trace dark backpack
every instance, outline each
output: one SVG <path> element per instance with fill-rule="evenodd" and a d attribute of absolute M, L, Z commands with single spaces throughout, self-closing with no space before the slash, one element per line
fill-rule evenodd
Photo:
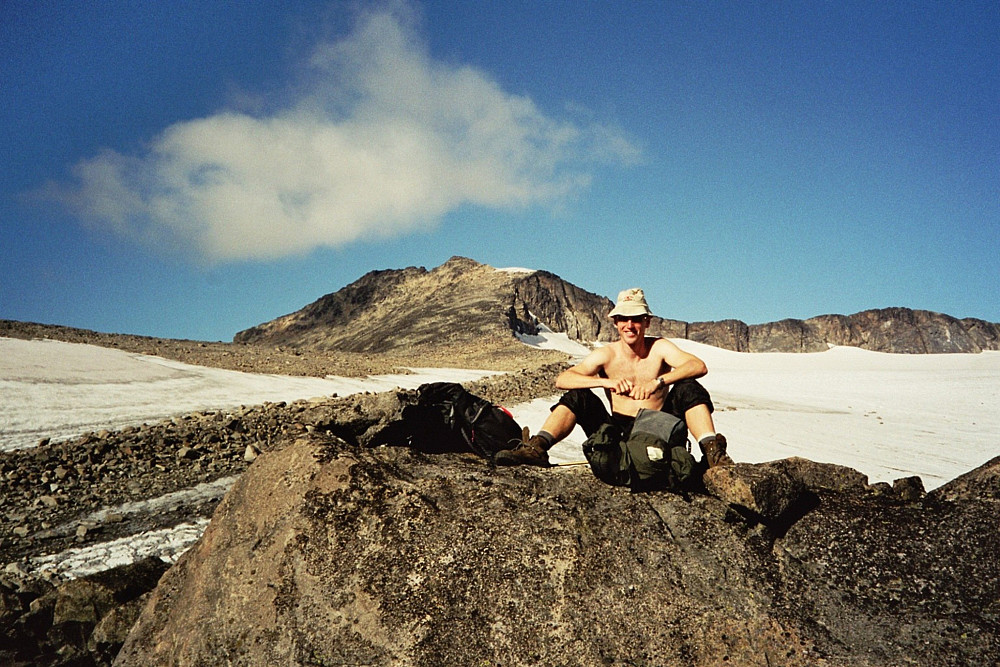
<path fill-rule="evenodd" d="M 490 460 L 499 450 L 515 448 L 520 442 L 522 429 L 507 410 L 469 392 L 461 384 L 450 382 L 425 383 L 418 388 L 415 401 L 402 409 L 402 419 L 407 428 L 411 446 L 422 451 L 434 452 L 451 451 L 472 451 Z"/>
<path fill-rule="evenodd" d="M 684 421 L 668 413 L 644 409 L 639 412 L 627 436 L 619 426 L 612 423 L 604 424 L 583 443 L 583 451 L 596 477 L 609 484 L 629 487 L 634 491 L 665 489 L 680 492 L 690 489 L 697 477 L 697 464 L 687 447 L 688 431 Z"/>

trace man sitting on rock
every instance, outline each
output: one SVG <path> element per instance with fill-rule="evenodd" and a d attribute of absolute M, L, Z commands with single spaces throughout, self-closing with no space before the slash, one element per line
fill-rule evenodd
<path fill-rule="evenodd" d="M 712 417 L 714 407 L 707 391 L 696 379 L 707 374 L 707 367 L 701 359 L 683 351 L 668 339 L 645 336 L 652 314 L 641 289 L 633 288 L 619 292 L 616 307 L 609 313 L 620 336 L 616 342 L 596 349 L 576 365 L 562 372 L 556 379 L 556 387 L 567 391 L 552 409 L 541 430 L 516 448 L 497 452 L 495 462 L 499 465 L 533 465 L 545 467 L 549 465 L 547 450 L 564 438 L 579 424 L 589 438 L 603 423 L 614 422 L 628 433 L 639 410 L 643 408 L 668 412 L 685 421 L 689 431 L 698 442 L 708 466 L 732 465 L 733 461 L 727 454 L 725 436 L 716 433 Z M 613 411 L 610 416 L 599 397 L 592 392 L 592 388 L 604 388 Z"/>

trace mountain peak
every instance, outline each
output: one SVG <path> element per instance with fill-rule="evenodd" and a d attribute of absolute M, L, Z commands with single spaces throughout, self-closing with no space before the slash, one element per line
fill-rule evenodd
<path fill-rule="evenodd" d="M 234 342 L 371 353 L 404 353 L 411 347 L 436 348 L 443 357 L 470 362 L 469 355 L 487 360 L 494 353 L 505 357 L 521 346 L 514 334 L 537 334 L 541 325 L 585 343 L 614 341 L 615 331 L 607 315 L 613 304 L 608 298 L 588 292 L 544 270 L 499 270 L 463 256 L 455 256 L 430 271 L 422 267 L 372 271 L 335 293 L 328 294 L 300 310 L 236 334 Z M 1000 349 L 1000 325 L 973 319 L 961 320 L 941 313 L 903 308 L 883 308 L 847 315 L 823 315 L 804 320 L 789 319 L 752 326 L 737 320 L 690 323 L 653 317 L 650 335 L 685 339 L 742 352 L 819 352 L 832 345 L 857 347 L 884 352 L 919 353 L 953 353 Z"/>

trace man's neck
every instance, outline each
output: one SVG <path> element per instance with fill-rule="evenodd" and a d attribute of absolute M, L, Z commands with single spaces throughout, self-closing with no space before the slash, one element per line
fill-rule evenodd
<path fill-rule="evenodd" d="M 647 343 L 647 336 L 642 336 L 637 339 L 635 343 L 630 345 L 622 339 L 618 341 L 626 354 L 640 358 L 644 358 L 648 355 L 650 347 Z"/>

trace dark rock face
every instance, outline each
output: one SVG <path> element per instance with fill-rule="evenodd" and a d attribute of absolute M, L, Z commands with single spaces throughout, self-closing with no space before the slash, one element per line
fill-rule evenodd
<path fill-rule="evenodd" d="M 512 333 L 537 334 L 539 323 L 584 342 L 615 340 L 616 334 L 607 314 L 614 305 L 609 299 L 581 289 L 548 272 L 508 273 L 456 256 L 436 269 L 413 268 L 372 272 L 335 293 L 327 295 L 296 312 L 238 333 L 234 340 L 239 343 L 364 353 L 384 353 L 427 345 L 464 345 L 466 351 L 481 347 L 485 340 L 498 347 L 514 342 Z M 738 320 L 687 323 L 654 317 L 650 329 L 651 335 L 686 339 L 741 352 L 819 352 L 832 345 L 853 346 L 877 351 L 903 353 L 953 353 L 1000 349 L 1000 325 L 973 319 L 960 320 L 943 314 L 902 308 L 889 308 L 848 315 L 824 315 L 804 320 L 790 319 L 752 326 Z"/>
<path fill-rule="evenodd" d="M 820 508 L 802 518 L 775 547 L 777 557 L 788 566 L 782 600 L 790 612 L 812 626 L 818 649 L 829 654 L 854 653 L 858 664 L 972 665 L 997 663 L 1000 656 L 997 585 L 998 566 L 995 521 L 996 503 L 984 501 L 961 503 L 878 503 L 847 495 L 825 497 Z"/>
<path fill-rule="evenodd" d="M 654 316 L 651 321 L 649 331 L 650 335 L 672 338 L 680 338 L 684 339 L 688 338 L 688 331 L 689 327 L 688 323 L 676 320 L 667 319 Z"/>
<path fill-rule="evenodd" d="M 838 322 L 828 329 L 823 325 L 824 317 L 807 320 L 807 324 L 818 330 L 819 335 L 832 344 L 856 346 L 877 351 L 907 353 L 938 353 L 980 351 L 959 320 L 941 314 L 897 308 L 866 311 L 849 316 L 846 323 Z"/>
<path fill-rule="evenodd" d="M 68 665 L 87 666 L 110 665 L 139 614 L 146 598 L 167 568 L 167 564 L 157 559 L 148 559 L 64 583 L 52 583 L 11 571 L 0 574 L 0 649 L 0 664 L 8 666 Z"/>
<path fill-rule="evenodd" d="M 792 319 L 781 320 L 781 321 L 758 325 L 748 327 L 747 349 L 756 352 L 820 352 L 828 349 L 829 345 L 818 327 L 810 326 L 804 321 Z"/>
<path fill-rule="evenodd" d="M 742 352 L 749 351 L 749 327 L 743 322 L 736 320 L 724 320 L 717 322 L 696 322 L 689 325 L 687 338 L 694 341 L 726 349 Z"/>
<path fill-rule="evenodd" d="M 222 502 L 204 536 L 162 579 L 117 658 L 116 665 L 177 664 L 426 664 L 945 665 L 996 664 L 1000 657 L 1000 567 L 993 500 L 924 498 L 912 502 L 872 493 L 854 474 L 801 460 L 730 469 L 731 486 L 755 489 L 747 499 L 765 512 L 782 514 L 809 499 L 780 533 L 746 513 L 741 501 L 696 494 L 688 499 L 662 492 L 638 494 L 599 483 L 586 468 L 492 469 L 470 456 L 447 454 L 432 457 L 402 448 L 362 449 L 331 438 L 303 437 L 283 449 L 261 455 Z"/>
<path fill-rule="evenodd" d="M 854 346 L 877 351 L 899 353 L 955 353 L 978 352 L 988 349 L 1000 349 L 996 340 L 990 341 L 987 336 L 973 334 L 963 321 L 940 313 L 900 308 L 890 308 L 866 311 L 849 316 L 826 316 L 805 320 L 806 325 L 814 331 L 816 336 L 834 345 Z M 981 328 L 980 332 L 987 332 L 987 328 Z"/>
<path fill-rule="evenodd" d="M 1000 349 L 1000 323 L 992 323 L 973 318 L 966 318 L 961 321 L 975 345 L 984 350 L 995 350 Z"/>
<path fill-rule="evenodd" d="M 585 291 L 566 282 L 553 274 L 542 271 L 536 271 L 514 281 L 512 299 L 510 309 L 512 326 L 517 332 L 536 333 L 539 320 L 555 331 L 567 333 L 571 338 L 584 341 L 610 341 L 615 339 L 614 327 L 606 314 L 614 307 L 610 300 Z"/>

